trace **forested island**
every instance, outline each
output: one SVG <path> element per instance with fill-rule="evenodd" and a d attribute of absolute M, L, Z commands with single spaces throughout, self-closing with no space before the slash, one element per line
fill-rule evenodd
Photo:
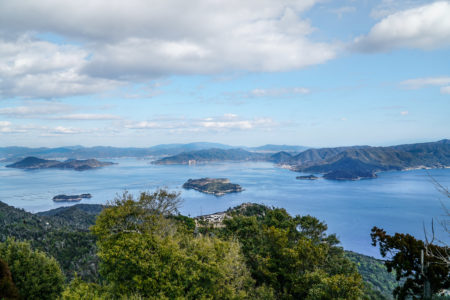
<path fill-rule="evenodd" d="M 12 164 L 7 165 L 6 167 L 11 168 L 25 169 L 29 170 L 36 169 L 72 169 L 78 171 L 82 171 L 111 165 L 114 163 L 108 162 L 102 162 L 95 159 L 80 160 L 70 159 L 63 161 L 41 159 L 36 157 L 27 157 Z"/>
<path fill-rule="evenodd" d="M 284 209 L 246 203 L 217 214 L 192 218 L 178 214 L 179 195 L 165 190 L 139 193 L 138 197 L 125 193 L 106 205 L 75 205 L 33 215 L 0 202 L 0 264 L 4 289 L 0 291 L 2 297 L 25 299 L 196 299 L 202 298 L 222 299 L 392 299 L 392 292 L 419 295 L 420 279 L 401 280 L 399 285 L 393 274 L 387 272 L 384 262 L 360 254 L 343 251 L 335 234 L 327 234 L 327 224 L 311 216 L 291 216 Z M 430 268 L 427 272 L 433 272 L 433 294 L 448 285 L 448 269 L 440 265 L 439 269 Z M 373 241 L 385 245 L 384 239 L 395 238 L 375 227 L 372 231 Z M 385 263 L 397 271 L 398 279 L 404 278 L 401 267 L 392 260 Z M 405 236 L 413 248 L 421 243 L 412 237 Z"/>
<path fill-rule="evenodd" d="M 185 183 L 183 184 L 183 188 L 188 189 L 194 189 L 203 193 L 212 194 L 216 196 L 222 196 L 226 194 L 239 192 L 243 191 L 242 187 L 238 184 L 230 183 L 229 179 L 223 178 L 202 178 L 200 179 L 190 179 Z"/>

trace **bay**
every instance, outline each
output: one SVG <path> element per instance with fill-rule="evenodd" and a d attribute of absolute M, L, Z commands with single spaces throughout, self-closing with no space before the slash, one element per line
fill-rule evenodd
<path fill-rule="evenodd" d="M 327 223 L 329 228 L 328 233 L 336 233 L 345 249 L 351 250 L 368 255 L 379 257 L 378 249 L 371 246 L 370 229 L 374 226 L 386 229 L 389 234 L 397 232 L 408 233 L 420 238 L 424 237 L 424 225 L 429 229 L 431 220 L 443 220 L 441 201 L 448 201 L 436 189 L 431 180 L 431 176 L 445 187 L 450 186 L 450 169 L 417 170 L 397 172 L 383 172 L 378 174 L 380 178 L 356 181 L 298 180 L 294 178 L 302 174 L 279 168 L 269 163 L 250 162 L 242 163 L 222 163 L 190 166 L 182 165 L 159 166 L 150 164 L 148 160 L 128 159 L 116 159 L 116 165 L 103 168 L 80 172 L 69 170 L 23 170 L 6 168 L 4 163 L 0 163 L 0 200 L 8 204 L 32 212 L 43 211 L 72 204 L 52 202 L 52 197 L 58 194 L 72 194 L 91 193 L 93 198 L 85 199 L 79 203 L 105 203 L 126 190 L 135 194 L 141 191 L 152 191 L 157 188 L 165 188 L 179 192 L 184 200 L 180 210 L 182 214 L 194 216 L 222 211 L 245 202 L 252 202 L 284 208 L 292 215 L 312 215 Z M 181 188 L 182 184 L 188 179 L 201 177 L 229 178 L 231 182 L 240 184 L 245 190 L 240 193 L 230 194 L 219 197 Z M 448 243 L 450 238 L 436 225 L 438 237 Z"/>

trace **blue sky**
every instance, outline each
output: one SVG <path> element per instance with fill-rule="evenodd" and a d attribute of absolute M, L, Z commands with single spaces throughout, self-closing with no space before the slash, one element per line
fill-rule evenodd
<path fill-rule="evenodd" d="M 0 146 L 28 146 L 101 145 L 146 147 L 158 144 L 202 141 L 219 142 L 233 145 L 292 144 L 318 147 L 361 144 L 386 145 L 437 140 L 450 137 L 450 1 L 394 0 L 328 0 L 188 1 L 176 0 L 154 1 L 135 0 L 125 1 L 68 1 L 44 0 L 34 1 L 0 1 Z"/>

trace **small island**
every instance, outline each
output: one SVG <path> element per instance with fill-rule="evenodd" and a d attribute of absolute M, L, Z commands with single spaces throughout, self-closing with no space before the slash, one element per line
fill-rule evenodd
<path fill-rule="evenodd" d="M 209 178 L 203 178 L 199 179 L 190 179 L 185 183 L 183 184 L 183 188 L 188 189 L 194 189 L 203 193 L 212 194 L 216 196 L 222 196 L 229 193 L 241 192 L 243 190 L 241 186 L 237 184 L 231 183 L 228 179 L 224 178 L 215 178 L 217 179 Z"/>
<path fill-rule="evenodd" d="M 91 198 L 92 198 L 92 195 L 88 193 L 87 194 L 75 195 L 69 195 L 59 194 L 61 195 L 54 196 L 52 200 L 55 202 L 78 202 L 82 200 L 82 199 Z"/>
<path fill-rule="evenodd" d="M 36 169 L 48 169 L 52 168 L 59 169 L 72 169 L 78 171 L 82 171 L 112 165 L 114 164 L 111 162 L 102 162 L 95 159 L 80 160 L 70 159 L 63 161 L 41 159 L 36 157 L 27 157 L 22 160 L 12 164 L 5 166 L 11 168 L 25 169 L 29 170 Z"/>
<path fill-rule="evenodd" d="M 297 176 L 296 179 L 301 180 L 317 180 L 320 178 L 312 174 L 311 175 L 301 176 Z"/>

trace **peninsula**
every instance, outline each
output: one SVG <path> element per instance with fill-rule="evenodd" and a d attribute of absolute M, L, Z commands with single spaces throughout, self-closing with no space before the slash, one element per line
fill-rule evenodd
<path fill-rule="evenodd" d="M 229 193 L 239 192 L 244 191 L 240 185 L 231 183 L 228 179 L 222 178 L 212 179 L 214 178 L 202 178 L 200 179 L 190 179 L 185 183 L 183 184 L 183 188 L 188 189 L 194 189 L 203 193 L 212 194 L 216 196 L 222 196 Z"/>
<path fill-rule="evenodd" d="M 5 166 L 9 168 L 29 169 L 27 170 L 36 169 L 48 169 L 52 168 L 61 169 L 73 169 L 77 171 L 81 171 L 86 170 L 112 165 L 112 162 L 102 162 L 95 159 L 79 160 L 71 159 L 61 162 L 62 161 L 41 159 L 36 157 L 28 157 L 15 163 Z"/>

